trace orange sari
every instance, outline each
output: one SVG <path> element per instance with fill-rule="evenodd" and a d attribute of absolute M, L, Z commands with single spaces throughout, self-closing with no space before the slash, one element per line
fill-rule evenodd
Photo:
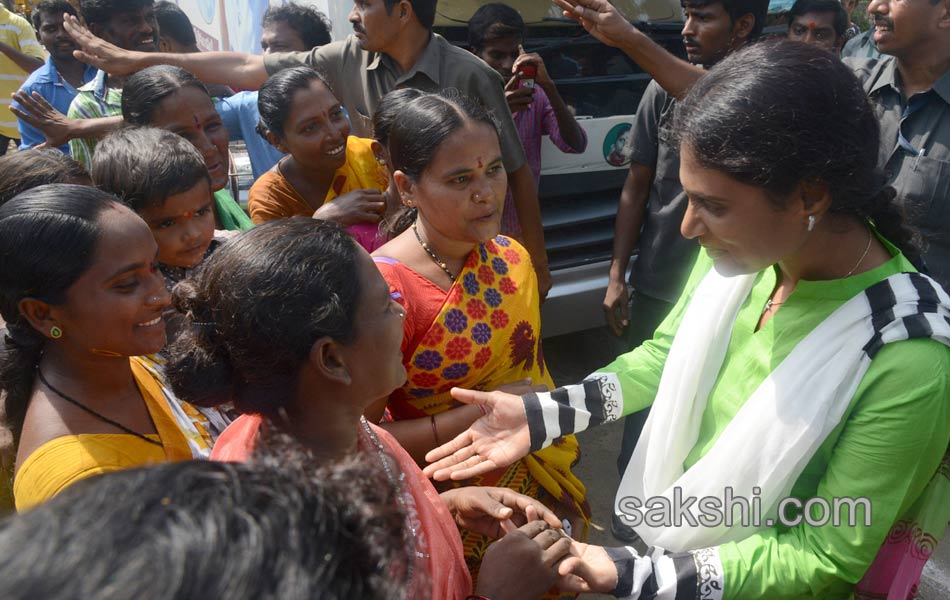
<path fill-rule="evenodd" d="M 535 273 L 526 250 L 511 238 L 500 236 L 473 249 L 453 286 L 446 292 L 396 260 L 376 256 L 377 266 L 407 310 L 406 330 L 403 346 L 404 365 L 407 371 L 407 383 L 390 396 L 388 410 L 394 420 L 414 419 L 437 414 L 460 405 L 448 395 L 452 387 L 489 390 L 530 377 L 535 385 L 544 384 L 553 389 L 553 382 L 544 362 L 540 333 L 540 304 Z M 443 488 L 476 485 L 505 487 L 540 500 L 561 516 L 571 521 L 575 539 L 585 540 L 590 517 L 584 484 L 570 471 L 580 453 L 574 436 L 567 436 L 550 447 L 530 455 L 508 467 L 471 480 L 436 484 Z M 476 577 L 478 565 L 491 540 L 479 534 L 462 530 L 463 543 L 470 568 Z M 439 304 L 435 318 L 429 318 Z"/>
<path fill-rule="evenodd" d="M 407 598 L 427 597 L 432 599 L 463 600 L 472 590 L 471 577 L 465 564 L 458 532 L 454 521 L 435 489 L 408 454 L 389 433 L 361 419 L 361 434 L 359 440 L 359 451 L 372 460 L 378 451 L 393 461 L 403 475 L 402 479 L 406 493 L 401 494 L 408 523 L 412 531 L 416 546 L 416 558 Z M 257 443 L 263 419 L 260 415 L 245 414 L 236 419 L 218 438 L 211 455 L 211 460 L 243 462 L 250 458 Z"/>

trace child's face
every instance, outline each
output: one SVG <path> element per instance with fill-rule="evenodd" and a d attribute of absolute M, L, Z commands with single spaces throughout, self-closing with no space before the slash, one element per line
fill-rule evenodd
<path fill-rule="evenodd" d="M 152 206 L 141 210 L 139 214 L 149 226 L 158 246 L 158 261 L 163 264 L 179 267 L 192 267 L 201 262 L 212 240 L 215 226 L 213 207 L 213 198 L 209 183 L 204 179 L 187 191 L 168 197 L 161 206 Z"/>

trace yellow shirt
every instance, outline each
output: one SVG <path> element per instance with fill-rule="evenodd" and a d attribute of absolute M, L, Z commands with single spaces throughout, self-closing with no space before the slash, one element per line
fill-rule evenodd
<path fill-rule="evenodd" d="M 17 119 L 9 109 L 12 101 L 11 95 L 19 89 L 30 75 L 4 54 L 0 52 L 0 135 L 10 138 L 16 139 L 20 137 L 17 126 Z M 46 61 L 46 55 L 42 47 L 37 40 L 33 28 L 25 18 L 8 10 L 0 4 L 0 42 L 20 51 L 25 54 Z"/>
<path fill-rule="evenodd" d="M 266 172 L 254 183 L 249 192 L 248 210 L 255 225 L 278 219 L 299 216 L 311 217 L 315 209 L 306 201 L 280 171 L 278 165 Z M 377 162 L 371 146 L 373 140 L 349 136 L 347 140 L 346 153 L 346 164 L 336 171 L 333 181 L 324 199 L 324 204 L 339 196 L 354 190 L 369 189 L 385 190 L 389 182 L 389 175 L 387 170 Z"/>
<path fill-rule="evenodd" d="M 77 481 L 95 475 L 161 462 L 192 459 L 192 454 L 188 442 L 178 425 L 165 398 L 161 385 L 152 373 L 135 358 L 130 361 L 134 376 L 157 432 L 146 437 L 162 442 L 162 446 L 153 445 L 131 434 L 84 434 L 61 436 L 43 444 L 26 458 L 16 475 L 13 488 L 16 508 L 21 511 L 47 500 Z"/>

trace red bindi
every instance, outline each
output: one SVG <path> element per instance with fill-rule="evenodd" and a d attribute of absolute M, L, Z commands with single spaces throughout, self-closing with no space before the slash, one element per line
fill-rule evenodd
<path fill-rule="evenodd" d="M 808 24 L 808 28 L 811 30 L 812 30 L 816 29 L 817 25 L 817 24 L 813 22 L 809 22 Z"/>
<path fill-rule="evenodd" d="M 481 157 L 478 157 L 477 160 L 477 164 L 478 168 L 483 168 L 483 162 Z"/>

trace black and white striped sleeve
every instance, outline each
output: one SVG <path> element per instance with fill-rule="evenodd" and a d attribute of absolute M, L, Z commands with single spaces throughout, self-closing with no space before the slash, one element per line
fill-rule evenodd
<path fill-rule="evenodd" d="M 611 594 L 624 600 L 721 600 L 723 596 L 723 572 L 717 548 L 709 548 L 690 552 L 672 553 L 650 547 L 642 557 L 631 547 L 604 548 L 618 570 L 618 584 Z"/>
<path fill-rule="evenodd" d="M 531 440 L 531 452 L 537 451 L 552 444 L 557 438 L 582 431 L 605 422 L 614 421 L 623 415 L 623 401 L 620 383 L 616 374 L 595 372 L 578 384 L 559 388 L 550 392 L 529 394 L 523 397 Z"/>

